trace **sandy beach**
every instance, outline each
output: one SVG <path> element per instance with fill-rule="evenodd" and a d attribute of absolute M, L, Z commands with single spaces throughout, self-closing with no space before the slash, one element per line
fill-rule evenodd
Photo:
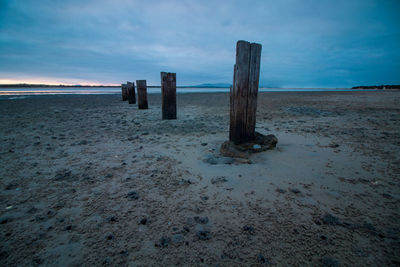
<path fill-rule="evenodd" d="M 102 266 L 263 266 L 400 266 L 400 91 L 379 91 L 375 92 L 310 92 L 260 93 L 258 100 L 256 132 L 276 135 L 278 142 L 276 149 L 252 155 L 247 162 L 222 157 L 219 152 L 220 145 L 229 138 L 229 94 L 177 94 L 177 120 L 161 120 L 161 94 L 149 94 L 149 110 L 138 110 L 137 106 L 122 102 L 120 95 L 78 95 L 38 96 L 0 100 L 0 187 L 0 266 Z"/>

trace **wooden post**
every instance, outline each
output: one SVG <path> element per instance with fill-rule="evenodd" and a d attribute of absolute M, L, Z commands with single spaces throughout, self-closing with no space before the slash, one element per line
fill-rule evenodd
<path fill-rule="evenodd" d="M 122 101 L 127 101 L 128 97 L 127 99 L 127 84 L 121 84 L 122 94 Z"/>
<path fill-rule="evenodd" d="M 136 104 L 135 89 L 135 84 L 131 82 L 128 81 L 127 84 L 128 89 L 127 90 L 128 100 L 129 104 Z"/>
<path fill-rule="evenodd" d="M 259 80 L 261 49 L 261 44 L 251 43 L 244 41 L 238 41 L 236 48 L 236 63 L 234 67 L 234 72 L 233 85 L 230 92 L 230 130 L 229 139 L 236 144 L 247 142 L 255 139 L 256 110 Z"/>
<path fill-rule="evenodd" d="M 148 109 L 147 93 L 147 89 L 146 80 L 136 80 L 137 89 L 138 99 L 138 108 L 141 109 Z"/>
<path fill-rule="evenodd" d="M 176 107 L 176 73 L 171 73 L 161 72 L 161 80 L 162 102 L 162 119 L 165 120 L 175 119 L 177 118 Z"/>

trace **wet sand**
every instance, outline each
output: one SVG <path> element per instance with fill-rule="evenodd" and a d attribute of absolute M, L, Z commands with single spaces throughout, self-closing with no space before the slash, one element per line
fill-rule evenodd
<path fill-rule="evenodd" d="M 250 164 L 238 163 L 219 155 L 219 146 L 228 139 L 229 119 L 229 94 L 178 94 L 178 120 L 162 121 L 160 95 L 149 95 L 149 110 L 138 110 L 136 105 L 129 105 L 118 95 L 76 96 L 38 96 L 24 99 L 0 100 L 0 187 L 0 266 L 95 266 L 102 265 L 125 266 L 256 266 L 260 265 L 297 266 L 391 266 L 400 265 L 400 211 L 400 91 L 383 92 L 343 92 L 261 93 L 258 100 L 257 132 L 277 135 L 279 145 L 273 150 L 252 155 Z"/>

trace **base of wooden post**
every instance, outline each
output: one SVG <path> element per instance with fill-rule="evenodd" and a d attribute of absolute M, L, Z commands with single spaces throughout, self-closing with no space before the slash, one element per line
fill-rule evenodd
<path fill-rule="evenodd" d="M 231 141 L 227 141 L 222 144 L 220 150 L 221 154 L 226 157 L 239 158 L 243 158 L 247 159 L 252 153 L 256 153 L 268 150 L 275 148 L 278 141 L 275 135 L 264 135 L 257 132 L 255 134 L 255 139 L 251 141 L 239 144 L 235 144 L 235 143 Z"/>

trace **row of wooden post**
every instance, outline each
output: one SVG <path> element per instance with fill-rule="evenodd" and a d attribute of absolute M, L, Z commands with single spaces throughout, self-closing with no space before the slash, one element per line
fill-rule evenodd
<path fill-rule="evenodd" d="M 176 73 L 161 72 L 161 80 L 162 102 L 162 119 L 166 120 L 177 119 L 176 102 Z M 148 109 L 147 91 L 147 87 L 146 80 L 136 80 L 137 91 L 138 97 L 138 109 Z M 121 84 L 122 94 L 122 101 L 128 101 L 129 104 L 136 104 L 135 87 L 134 83 L 129 81 L 125 84 Z"/>
<path fill-rule="evenodd" d="M 141 109 L 148 109 L 147 93 L 147 89 L 146 80 L 137 80 L 136 82 L 138 94 L 138 108 Z M 122 100 L 124 101 L 128 101 L 129 104 L 136 104 L 136 99 L 135 84 L 129 81 L 125 84 L 121 84 L 122 94 Z"/>
<path fill-rule="evenodd" d="M 261 44 L 254 43 L 250 43 L 246 41 L 238 41 L 236 48 L 236 63 L 234 67 L 233 85 L 230 90 L 230 121 L 229 140 L 237 144 L 247 142 L 255 139 L 256 114 L 260 67 L 261 49 Z M 176 119 L 176 73 L 171 73 L 161 72 L 162 114 L 162 120 Z M 148 109 L 146 80 L 138 80 L 136 82 L 138 89 L 138 101 L 139 109 Z M 129 82 L 126 84 L 122 84 L 122 96 L 123 100 L 129 100 L 130 105 L 136 103 L 135 94 L 135 85 Z"/>

